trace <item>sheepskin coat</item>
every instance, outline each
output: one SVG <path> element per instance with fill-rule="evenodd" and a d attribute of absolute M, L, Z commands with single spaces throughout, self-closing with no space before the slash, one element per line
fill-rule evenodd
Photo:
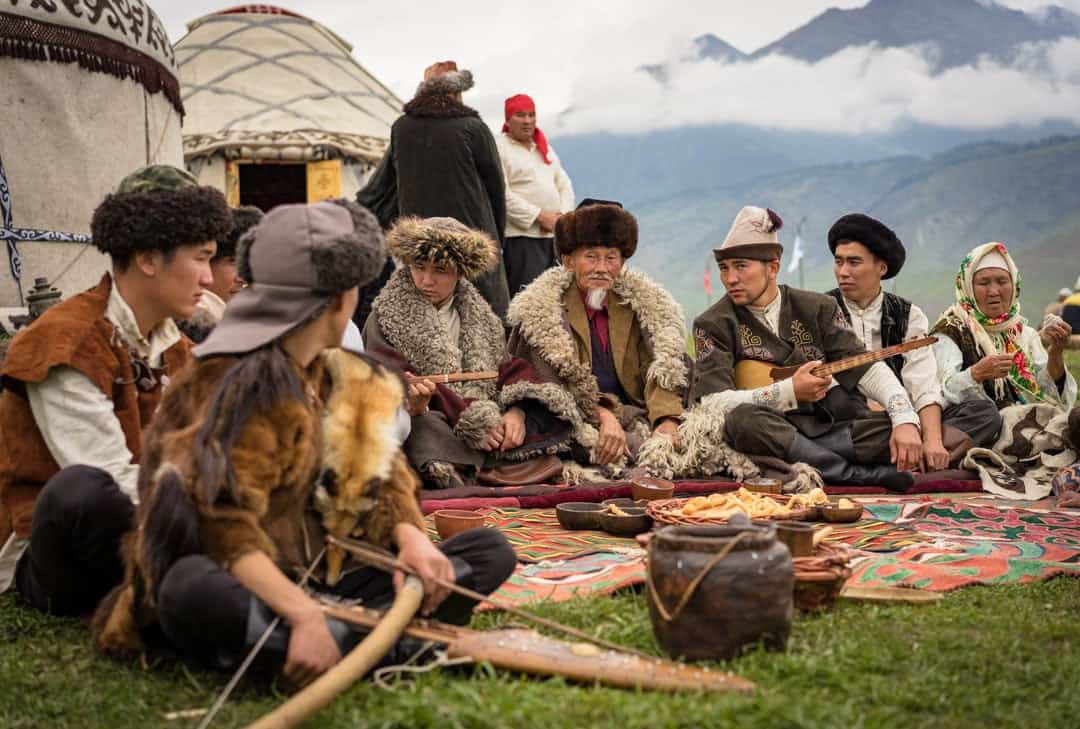
<path fill-rule="evenodd" d="M 389 148 L 365 188 L 358 193 L 357 200 L 377 215 L 384 228 L 388 228 L 399 216 L 452 217 L 470 228 L 483 231 L 501 244 L 506 221 L 505 192 L 501 165 L 493 135 L 476 111 L 453 100 L 448 96 L 420 93 L 404 107 L 405 113 L 392 125 Z M 499 317 L 505 317 L 509 299 L 505 275 L 501 259 L 494 269 L 477 280 L 477 287 Z"/>
<path fill-rule="evenodd" d="M 601 395 L 592 367 L 591 337 L 586 312 L 572 272 L 562 268 L 549 269 L 513 299 L 508 317 L 512 329 L 508 349 L 511 355 L 530 363 L 543 384 L 537 387 L 523 384 L 502 396 L 531 397 L 547 402 L 551 410 L 571 419 L 577 443 L 590 451 L 598 439 L 596 408 L 601 405 L 617 412 L 634 409 L 644 414 L 646 433 L 662 419 L 682 415 L 688 378 L 683 312 L 671 296 L 652 280 L 636 270 L 624 268 L 608 293 L 609 338 L 616 374 L 628 401 L 620 404 L 610 395 Z"/>
<path fill-rule="evenodd" d="M 510 386 L 541 383 L 526 363 L 514 361 L 506 356 L 503 325 L 474 285 L 463 279 L 457 284 L 452 305 L 460 318 L 460 335 L 458 341 L 452 341 L 444 326 L 440 324 L 435 307 L 427 301 L 413 283 L 409 270 L 403 268 L 396 271 L 375 301 L 363 333 L 367 352 L 412 373 L 429 375 L 466 371 L 499 371 L 499 380 L 443 384 L 438 385 L 429 407 L 440 414 L 453 431 L 438 435 L 440 429 L 414 428 L 427 439 L 456 438 L 469 449 L 476 449 L 490 429 L 499 423 L 505 410 L 513 405 L 542 410 L 542 404 L 521 402 L 524 398 L 503 397 L 503 390 Z M 484 459 L 482 454 L 474 453 L 472 458 L 462 459 L 460 444 L 430 442 L 419 449 L 407 447 L 411 457 L 416 450 L 414 465 L 421 467 L 429 460 L 440 460 L 467 465 L 479 465 Z M 503 455 L 512 460 L 521 460 L 536 454 L 537 448 L 529 446 L 551 434 L 534 433 L 522 447 Z"/>
<path fill-rule="evenodd" d="M 322 547 L 324 533 L 357 536 L 389 548 L 394 525 L 405 522 L 424 528 L 418 501 L 419 480 L 407 465 L 389 426 L 402 402 L 403 386 L 399 376 L 370 358 L 335 349 L 328 350 L 305 369 L 288 360 L 303 394 L 252 411 L 240 428 L 230 450 L 233 474 L 230 486 L 208 484 L 194 459 L 201 431 L 229 428 L 209 419 L 219 387 L 242 358 L 224 356 L 204 359 L 185 369 L 166 393 L 148 434 L 140 472 L 138 526 L 124 540 L 125 580 L 100 603 L 91 628 L 96 645 L 107 654 L 129 658 L 144 649 L 139 631 L 155 621 L 157 587 L 173 562 L 188 553 L 203 552 L 226 569 L 252 550 L 266 553 L 286 574 L 299 575 Z M 220 412 L 234 410 L 236 403 L 224 403 Z M 281 377 L 271 372 L 258 377 Z"/>

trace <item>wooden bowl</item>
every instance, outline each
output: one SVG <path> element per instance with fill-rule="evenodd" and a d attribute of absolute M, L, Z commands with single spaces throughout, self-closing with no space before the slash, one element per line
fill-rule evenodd
<path fill-rule="evenodd" d="M 748 490 L 752 492 L 771 494 L 782 494 L 782 485 L 780 481 L 776 479 L 766 478 L 751 478 L 741 483 Z"/>
<path fill-rule="evenodd" d="M 600 504 L 585 502 L 565 502 L 556 505 L 556 515 L 560 526 L 568 530 L 602 530 L 601 517 L 605 508 Z"/>
<path fill-rule="evenodd" d="M 644 507 L 630 507 L 622 510 L 628 515 L 623 516 L 604 512 L 601 516 L 601 525 L 604 531 L 617 536 L 633 536 L 651 530 L 653 523 L 652 518 L 647 515 Z"/>
<path fill-rule="evenodd" d="M 835 523 L 845 523 L 856 522 L 861 518 L 864 511 L 864 507 L 861 503 L 853 502 L 855 505 L 849 508 L 841 508 L 836 501 L 828 504 L 818 506 L 818 518 L 826 522 Z"/>
<path fill-rule="evenodd" d="M 643 500 L 647 501 L 671 498 L 674 492 L 674 484 L 670 481 L 662 479 L 642 477 L 644 478 L 634 479 L 631 483 L 632 496 L 634 500 Z"/>
<path fill-rule="evenodd" d="M 468 530 L 484 526 L 485 516 L 479 512 L 455 509 L 445 509 L 434 512 L 434 520 L 437 532 L 444 541 L 457 534 Z"/>

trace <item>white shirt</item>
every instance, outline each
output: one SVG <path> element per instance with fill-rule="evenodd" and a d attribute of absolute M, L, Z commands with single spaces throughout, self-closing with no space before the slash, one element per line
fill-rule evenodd
<path fill-rule="evenodd" d="M 549 146 L 548 153 L 551 164 L 545 163 L 534 142 L 525 145 L 515 141 L 507 133 L 497 135 L 496 141 L 506 186 L 506 236 L 520 236 L 536 238 L 552 238 L 554 233 L 543 231 L 536 220 L 541 211 L 569 212 L 574 206 L 574 194 L 571 182 L 553 148 Z"/>
<path fill-rule="evenodd" d="M 939 377 L 946 402 L 953 404 L 975 399 L 992 400 L 981 383 L 976 383 L 969 369 L 963 369 L 963 355 L 958 345 L 949 336 L 939 335 L 933 347 Z M 1037 330 L 1025 324 L 1016 343 L 1031 355 L 1031 368 L 1035 372 L 1036 380 L 1048 401 L 1070 411 L 1076 404 L 1077 398 L 1077 383 L 1070 371 L 1066 367 L 1064 392 L 1060 392 L 1047 370 L 1048 355 Z"/>
<path fill-rule="evenodd" d="M 904 353 L 901 371 L 901 380 L 917 412 L 930 405 L 943 405 L 944 400 L 937 374 L 937 365 L 932 347 L 924 347 Z M 880 292 L 864 309 L 845 297 L 844 301 L 852 320 L 852 328 L 868 350 L 882 349 L 881 321 L 884 292 Z M 912 304 L 904 340 L 926 336 L 929 329 L 928 319 L 919 307 Z"/>
<path fill-rule="evenodd" d="M 882 361 L 872 364 L 857 385 L 861 393 L 884 405 L 893 426 L 909 423 L 919 426 L 919 421 L 906 392 L 891 370 Z M 743 403 L 765 405 L 782 413 L 796 409 L 800 406 L 795 395 L 793 377 L 752 390 L 731 390 L 706 396 L 703 401 L 710 400 L 726 412 Z M 750 312 L 774 334 L 779 331 L 779 319 L 782 301 L 782 291 L 766 307 L 746 307 Z M 840 384 L 833 379 L 830 389 Z"/>

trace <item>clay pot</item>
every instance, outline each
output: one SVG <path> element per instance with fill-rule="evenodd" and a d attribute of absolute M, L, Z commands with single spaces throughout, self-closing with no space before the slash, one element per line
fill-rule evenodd
<path fill-rule="evenodd" d="M 483 527 L 485 518 L 483 514 L 465 510 L 449 509 L 434 511 L 434 518 L 436 529 L 441 539 L 445 540 L 461 532 L 476 528 Z"/>
<path fill-rule="evenodd" d="M 777 540 L 775 525 L 732 525 L 722 526 L 672 526 L 659 529 L 649 543 L 647 598 L 652 625 L 659 644 L 669 655 L 693 660 L 721 660 L 733 658 L 760 640 L 767 649 L 784 649 L 789 632 L 793 611 L 793 564 L 789 550 Z"/>
<path fill-rule="evenodd" d="M 632 480 L 631 484 L 632 498 L 635 500 L 652 500 L 667 499 L 672 497 L 674 490 L 674 484 L 670 481 L 662 479 L 644 477 Z"/>

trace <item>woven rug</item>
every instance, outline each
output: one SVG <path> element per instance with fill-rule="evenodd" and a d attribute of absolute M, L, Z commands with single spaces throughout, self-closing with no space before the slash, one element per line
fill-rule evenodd
<path fill-rule="evenodd" d="M 902 548 L 895 553 L 869 555 L 858 559 L 848 584 L 875 586 L 907 586 L 940 591 L 946 591 L 974 584 L 1000 584 L 1041 580 L 1064 574 L 1080 575 L 1080 514 L 967 503 L 944 500 L 870 504 L 866 506 L 876 519 L 888 520 L 912 529 L 928 540 L 926 544 Z"/>
<path fill-rule="evenodd" d="M 559 525 L 554 509 L 537 510 L 514 508 L 493 508 L 477 510 L 485 515 L 485 526 L 498 528 L 507 538 L 514 548 L 520 562 L 537 562 L 572 558 L 602 551 L 619 553 L 629 550 L 640 551 L 634 539 L 612 536 L 602 531 L 566 531 Z M 439 540 L 434 529 L 433 518 L 429 516 L 426 520 L 432 540 Z"/>
<path fill-rule="evenodd" d="M 639 548 L 624 552 L 595 552 L 561 560 L 547 560 L 535 563 L 520 563 L 511 577 L 494 593 L 494 597 L 514 605 L 523 605 L 543 600 L 559 602 L 577 597 L 600 596 L 643 583 L 645 578 L 644 551 Z M 482 611 L 495 608 L 484 602 L 477 609 Z"/>

